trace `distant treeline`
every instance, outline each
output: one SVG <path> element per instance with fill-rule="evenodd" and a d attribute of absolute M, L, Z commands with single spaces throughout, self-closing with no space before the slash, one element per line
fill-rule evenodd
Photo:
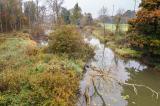
<path fill-rule="evenodd" d="M 130 10 L 128 10 L 124 12 L 122 11 L 118 11 L 116 15 L 112 16 L 105 16 L 105 21 L 106 23 L 115 24 L 117 23 L 117 19 L 120 18 L 120 22 L 121 24 L 125 24 L 128 23 L 128 20 L 135 17 L 135 12 Z M 98 18 L 101 19 L 101 16 Z M 103 16 L 103 18 L 104 18 L 104 17 Z"/>
<path fill-rule="evenodd" d="M 39 20 L 39 22 L 43 20 L 43 12 L 45 11 L 45 7 L 41 6 L 38 5 L 38 1 L 37 4 L 32 1 L 28 1 L 23 3 L 22 0 L 0 0 L 0 30 L 1 32 L 5 32 L 9 31 L 22 29 L 25 26 L 31 26 L 38 22 Z"/>
<path fill-rule="evenodd" d="M 76 4 L 73 8 L 69 10 L 63 7 L 62 8 L 63 0 L 47 0 L 45 5 L 40 5 L 40 3 L 39 2 L 43 0 L 28 1 L 22 2 L 22 0 L 0 0 L 0 32 L 6 32 L 8 31 L 19 30 L 25 27 L 25 28 L 29 28 L 32 29 L 38 27 L 44 26 L 44 23 L 48 23 L 52 25 L 51 26 L 63 24 L 68 24 L 85 25 L 92 24 L 93 22 L 92 14 L 90 13 L 86 13 L 82 14 L 82 11 L 78 4 Z"/>

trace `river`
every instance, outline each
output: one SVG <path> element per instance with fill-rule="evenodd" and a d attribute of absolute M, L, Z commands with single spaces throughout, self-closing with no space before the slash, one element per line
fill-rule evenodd
<path fill-rule="evenodd" d="M 104 46 L 104 44 L 101 44 L 99 40 L 96 38 L 92 36 L 89 36 L 85 37 L 85 42 L 95 47 L 95 55 L 87 64 L 86 72 L 83 77 L 82 81 L 80 83 L 80 88 L 81 94 L 79 98 L 79 102 L 76 104 L 79 106 L 86 106 L 87 102 L 85 101 L 89 101 L 88 105 L 93 106 L 103 106 L 103 103 L 101 97 L 95 91 L 95 86 L 102 97 L 106 104 L 106 106 L 160 106 L 160 99 L 156 99 L 156 95 L 151 95 L 153 94 L 150 90 L 145 88 L 146 87 L 136 87 L 137 93 L 137 95 L 135 92 L 132 86 L 128 86 L 120 83 L 123 83 L 138 84 L 147 86 L 158 92 L 160 89 L 160 72 L 153 71 L 149 69 L 146 65 L 144 65 L 137 61 L 133 60 L 124 60 L 120 58 L 117 57 L 111 49 Z M 105 75 L 100 75 L 103 73 L 107 74 Z M 90 97 L 86 99 L 86 95 Z M 96 83 L 94 87 L 93 83 Z"/>
<path fill-rule="evenodd" d="M 143 64 L 137 61 L 128 59 L 129 60 L 124 60 L 120 58 L 117 57 L 113 51 L 102 44 L 99 39 L 98 39 L 93 36 L 85 36 L 85 42 L 95 47 L 95 55 L 87 64 L 88 67 L 86 68 L 87 72 L 85 73 L 84 73 L 82 81 L 80 83 L 80 92 L 79 100 L 77 104 L 79 106 L 86 106 L 86 100 L 85 95 L 87 90 L 88 95 L 90 98 L 90 106 L 103 106 L 103 104 L 102 100 L 99 95 L 95 93 L 95 91 L 92 80 L 93 78 L 98 91 L 100 93 L 104 100 L 106 104 L 106 106 L 160 106 L 160 96 L 157 100 L 156 95 L 155 95 L 149 90 L 144 87 L 136 87 L 137 93 L 137 95 L 134 91 L 133 87 L 131 86 L 126 86 L 122 84 L 119 84 L 119 82 L 125 83 L 126 82 L 134 84 L 146 85 L 159 93 L 160 89 L 160 72 L 151 70 L 150 68 Z M 106 78 L 102 77 L 98 74 L 99 70 L 101 70 L 106 74 Z M 41 45 L 44 46 L 48 45 L 48 41 L 41 41 Z M 46 32 L 48 35 L 51 31 L 50 30 Z"/>

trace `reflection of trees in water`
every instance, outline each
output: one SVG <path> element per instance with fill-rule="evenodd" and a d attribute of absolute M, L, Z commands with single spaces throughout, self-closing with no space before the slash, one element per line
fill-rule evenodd
<path fill-rule="evenodd" d="M 85 102 L 87 106 L 91 106 L 91 104 L 95 101 L 92 101 L 94 96 L 95 96 L 95 95 L 99 97 L 99 98 L 102 102 L 103 106 L 107 106 L 105 100 L 105 99 L 102 93 L 112 92 L 112 89 L 120 85 L 120 86 L 122 85 L 131 86 L 136 95 L 138 94 L 137 89 L 137 87 L 143 87 L 147 89 L 152 92 L 152 94 L 156 96 L 157 100 L 158 98 L 158 93 L 156 91 L 149 87 L 144 85 L 135 84 L 129 83 L 127 83 L 123 81 L 119 80 L 113 75 L 112 74 L 105 71 L 98 70 L 94 68 L 92 69 L 94 70 L 87 73 L 88 75 L 88 79 L 86 80 L 88 84 L 87 85 L 84 92 L 83 96 L 85 100 Z M 92 92 L 90 91 L 91 89 L 92 87 Z"/>
<path fill-rule="evenodd" d="M 117 87 L 120 87 L 124 85 L 127 86 L 131 86 L 133 88 L 133 92 L 135 92 L 135 94 L 138 94 L 137 89 L 137 87 L 143 87 L 147 89 L 153 93 L 156 97 L 157 99 L 158 97 L 158 93 L 151 88 L 147 86 L 143 85 L 128 83 L 125 82 L 125 80 L 118 78 L 118 74 L 116 74 L 120 72 L 119 66 L 120 62 L 118 58 L 115 55 L 114 57 L 111 62 L 112 62 L 111 66 L 108 66 L 106 69 L 104 60 L 103 58 L 104 65 L 103 63 L 102 66 L 103 66 L 102 68 L 98 68 L 90 64 L 88 68 L 90 70 L 86 71 L 84 82 L 85 80 L 87 84 L 86 85 L 83 94 L 84 99 L 83 102 L 88 106 L 92 106 L 94 101 L 94 97 L 96 96 L 97 97 L 101 100 L 102 106 L 107 106 L 107 104 L 105 98 L 106 95 Z M 104 58 L 105 56 L 105 55 L 101 57 Z M 141 65 L 137 66 L 140 67 L 140 66 Z"/>
<path fill-rule="evenodd" d="M 89 61 L 85 68 L 85 72 L 83 77 L 84 77 L 82 81 L 81 82 L 81 100 L 82 98 L 81 102 L 80 100 L 81 106 L 94 106 L 94 102 L 99 103 L 101 103 L 102 106 L 106 106 L 110 101 L 110 97 L 107 97 L 115 93 L 119 92 L 118 93 L 118 98 L 122 99 L 121 95 L 123 88 L 122 86 L 129 86 L 133 88 L 133 93 L 134 91 L 137 95 L 137 87 L 143 87 L 147 89 L 153 93 L 156 97 L 158 97 L 158 93 L 149 87 L 144 85 L 143 85 L 128 83 L 125 81 L 129 79 L 129 74 L 126 69 L 127 68 L 134 68 L 137 70 L 141 70 L 145 69 L 145 66 L 142 65 L 135 61 L 126 61 L 122 60 L 115 56 L 113 52 L 109 48 L 105 48 L 105 45 L 101 44 L 95 39 L 93 37 L 89 37 L 88 41 L 93 41 L 88 43 L 92 43 L 97 45 L 98 47 L 96 51 L 95 57 Z M 109 98 L 109 102 L 108 100 Z"/>

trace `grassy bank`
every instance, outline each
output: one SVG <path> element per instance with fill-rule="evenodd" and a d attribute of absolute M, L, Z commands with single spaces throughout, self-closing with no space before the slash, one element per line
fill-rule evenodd
<path fill-rule="evenodd" d="M 44 52 L 45 48 L 38 48 L 37 43 L 29 39 L 28 34 L 20 33 L 14 33 L 0 34 L 0 68 L 0 105 L 3 106 L 9 105 L 12 106 L 20 105 L 25 106 L 34 106 L 44 105 L 51 106 L 49 105 L 59 106 L 57 105 L 66 106 L 70 106 L 74 105 L 77 101 L 77 95 L 79 87 L 79 83 L 81 76 L 82 68 L 85 62 L 80 59 L 69 59 L 67 55 L 58 55 Z"/>
<path fill-rule="evenodd" d="M 131 47 L 131 43 L 134 43 L 134 45 L 142 46 L 146 44 L 143 43 L 149 44 L 149 45 L 154 47 L 150 50 L 158 51 L 153 53 L 157 54 L 159 53 L 158 49 L 156 50 L 155 49 L 155 45 L 159 46 L 159 41 L 157 40 L 151 40 L 145 39 L 147 40 L 142 39 L 132 40 L 129 39 L 130 37 L 131 36 L 124 31 L 123 31 L 119 34 L 112 33 L 106 26 L 106 33 L 104 36 L 104 32 L 103 27 L 99 26 L 88 26 L 84 28 L 84 30 L 90 33 L 96 37 L 103 43 L 108 47 L 112 49 L 117 55 L 118 56 L 125 59 L 135 59 L 139 60 L 143 63 L 147 65 L 156 70 L 159 70 L 160 65 L 159 62 L 159 58 L 158 60 L 157 55 L 150 55 L 146 54 L 145 50 L 137 49 L 133 49 L 133 47 Z M 111 28 L 111 25 L 107 26 Z M 124 26 L 123 24 L 122 27 Z M 138 42 L 140 43 L 135 43 Z"/>
<path fill-rule="evenodd" d="M 106 33 L 104 36 L 104 32 L 102 27 L 100 25 L 99 27 L 95 26 L 88 26 L 83 29 L 88 32 L 93 34 L 96 37 L 103 43 L 108 47 L 112 49 L 118 56 L 125 58 L 140 58 L 142 54 L 142 52 L 131 49 L 127 43 L 126 36 L 127 38 L 127 36 L 123 30 L 122 33 L 118 34 L 115 34 L 110 31 L 112 26 L 111 24 L 107 25 L 109 24 L 106 24 Z M 122 27 L 126 26 L 125 27 L 127 26 L 123 24 L 122 24 Z M 109 27 L 110 29 L 110 30 L 108 29 Z"/>

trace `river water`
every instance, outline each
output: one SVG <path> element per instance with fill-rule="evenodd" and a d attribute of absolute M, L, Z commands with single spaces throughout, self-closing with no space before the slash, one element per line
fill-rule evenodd
<path fill-rule="evenodd" d="M 121 84 L 119 82 L 123 83 L 128 82 L 126 83 L 131 83 L 142 84 L 150 87 L 156 91 L 158 92 L 160 89 L 160 73 L 155 71 L 149 70 L 149 68 L 145 65 L 144 65 L 137 61 L 133 60 L 124 60 L 117 57 L 111 49 L 106 47 L 102 44 L 101 44 L 99 40 L 92 36 L 88 36 L 90 37 L 85 37 L 85 42 L 95 47 L 95 55 L 87 64 L 88 67 L 86 68 L 87 72 L 84 75 L 83 79 L 80 83 L 80 87 L 81 95 L 79 98 L 78 106 L 86 106 L 87 101 L 89 101 L 89 105 L 92 106 L 103 106 L 103 104 L 102 100 L 94 88 L 95 86 L 101 95 L 107 106 L 160 106 L 160 99 L 156 99 L 156 96 L 151 94 L 153 93 L 147 89 L 143 87 L 136 87 L 137 92 L 137 96 L 133 88 L 134 87 Z M 89 96 L 89 99 L 86 99 L 86 95 Z M 96 86 L 92 85 L 94 80 L 95 85 Z M 100 74 L 103 72 L 103 75 Z"/>
<path fill-rule="evenodd" d="M 160 99 L 156 99 L 156 95 L 152 95 L 153 93 L 147 89 L 143 87 L 136 87 L 137 89 L 138 94 L 136 95 L 133 89 L 133 87 L 120 84 L 117 82 L 125 82 L 137 84 L 142 84 L 151 87 L 151 88 L 159 93 L 160 89 L 160 72 L 151 70 L 145 65 L 144 65 L 137 61 L 133 60 L 124 60 L 120 58 L 119 59 L 111 49 L 103 45 L 105 44 L 100 43 L 99 39 L 98 39 L 93 36 L 85 36 L 85 42 L 95 47 L 95 56 L 86 64 L 90 67 L 86 68 L 87 72 L 85 73 L 83 78 L 81 82 L 80 83 L 80 88 L 81 94 L 79 98 L 79 102 L 76 104 L 79 106 L 86 106 L 86 99 L 84 95 L 86 94 L 86 90 L 87 92 L 90 97 L 90 106 L 103 106 L 102 100 L 100 98 L 95 92 L 94 85 L 93 87 L 92 79 L 94 79 L 98 92 L 101 94 L 106 104 L 106 106 L 160 106 Z M 100 77 L 102 76 L 97 76 L 99 71 L 97 70 L 101 70 L 106 74 L 106 78 Z M 48 45 L 48 41 L 41 41 L 41 45 L 44 46 Z M 50 30 L 45 33 L 49 34 L 51 32 Z"/>

